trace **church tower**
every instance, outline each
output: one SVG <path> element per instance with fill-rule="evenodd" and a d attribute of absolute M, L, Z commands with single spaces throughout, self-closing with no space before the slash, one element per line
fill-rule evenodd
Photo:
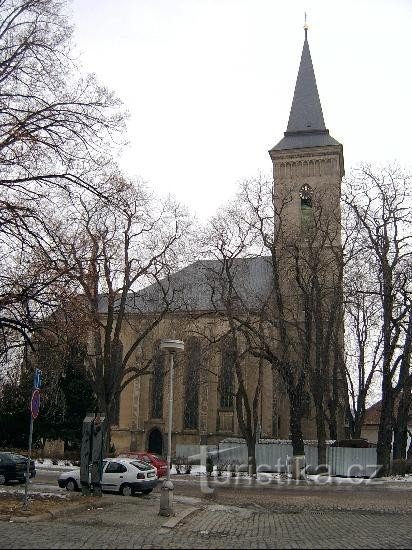
<path fill-rule="evenodd" d="M 316 82 L 307 36 L 307 27 L 305 23 L 305 38 L 287 129 L 283 137 L 269 152 L 273 165 L 276 207 L 278 211 L 282 211 L 283 227 L 289 235 L 305 231 L 305 224 L 310 214 L 310 209 L 315 208 L 315 201 L 326 212 L 333 215 L 338 225 L 340 225 L 340 204 L 341 180 L 344 172 L 343 146 L 331 136 L 326 128 Z"/>
<path fill-rule="evenodd" d="M 316 418 L 323 418 L 324 411 L 328 410 L 328 417 L 334 420 L 330 423 L 328 432 L 332 439 L 343 436 L 345 401 L 345 379 L 344 375 L 342 286 L 343 268 L 341 238 L 341 183 L 344 172 L 343 146 L 330 135 L 325 124 L 307 37 L 307 27 L 305 23 L 305 36 L 298 74 L 287 128 L 283 138 L 269 151 L 273 164 L 274 189 L 273 196 L 275 237 L 281 291 L 283 296 L 283 308 L 287 329 L 286 341 L 295 354 L 296 363 L 305 375 L 306 384 L 312 396 L 311 410 L 316 412 Z M 325 439 L 326 433 L 317 432 L 316 437 Z M 315 414 L 308 414 L 313 419 Z"/>

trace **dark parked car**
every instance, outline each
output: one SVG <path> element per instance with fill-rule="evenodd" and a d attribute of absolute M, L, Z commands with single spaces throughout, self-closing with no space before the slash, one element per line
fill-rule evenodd
<path fill-rule="evenodd" d="M 4 484 L 10 481 L 24 482 L 27 466 L 27 458 L 21 455 L 9 452 L 0 452 L 0 485 Z M 30 477 L 34 477 L 36 475 L 35 464 L 33 460 L 31 460 L 29 470 Z"/>

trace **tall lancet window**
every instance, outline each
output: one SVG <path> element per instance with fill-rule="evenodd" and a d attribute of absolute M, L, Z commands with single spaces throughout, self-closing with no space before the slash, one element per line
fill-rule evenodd
<path fill-rule="evenodd" d="M 313 227 L 313 209 L 312 204 L 313 190 L 308 184 L 304 184 L 300 190 L 300 203 L 301 225 L 301 229 L 303 235 L 307 234 Z"/>
<path fill-rule="evenodd" d="M 222 342 L 221 351 L 221 364 L 219 381 L 220 403 L 220 407 L 224 409 L 233 409 L 234 395 L 234 381 L 235 359 L 235 348 L 232 339 L 227 338 Z"/>
<path fill-rule="evenodd" d="M 190 337 L 187 342 L 186 347 L 185 383 L 184 421 L 184 427 L 188 429 L 197 429 L 199 424 L 199 382 L 201 355 L 201 346 L 198 338 Z"/>
<path fill-rule="evenodd" d="M 160 349 L 160 343 L 156 342 L 154 349 L 154 355 L 152 365 L 152 369 L 151 406 L 151 414 L 152 418 L 163 418 L 163 399 L 164 387 L 165 365 L 165 355 Z"/>

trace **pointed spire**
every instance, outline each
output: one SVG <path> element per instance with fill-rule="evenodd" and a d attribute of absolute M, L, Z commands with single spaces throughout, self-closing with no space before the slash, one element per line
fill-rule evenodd
<path fill-rule="evenodd" d="M 304 24 L 305 38 L 301 58 L 287 129 L 284 135 L 285 137 L 271 150 L 279 150 L 296 148 L 313 147 L 329 145 L 340 145 L 337 141 L 329 135 L 329 131 L 326 129 L 313 66 L 307 37 L 308 31 L 308 27 L 305 12 L 305 26 Z"/>
<path fill-rule="evenodd" d="M 326 130 L 321 105 L 317 88 L 315 75 L 311 58 L 309 46 L 307 39 L 307 26 L 305 17 L 305 37 L 300 64 L 293 100 L 288 123 L 287 132 L 309 132 L 315 130 Z"/>

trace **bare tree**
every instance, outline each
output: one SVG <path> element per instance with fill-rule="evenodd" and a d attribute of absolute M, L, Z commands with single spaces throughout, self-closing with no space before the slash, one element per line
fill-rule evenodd
<path fill-rule="evenodd" d="M 403 174 L 399 169 L 389 167 L 378 170 L 365 166 L 355 172 L 347 183 L 346 203 L 355 216 L 359 227 L 359 237 L 362 241 L 363 252 L 370 258 L 371 277 L 369 283 L 368 292 L 379 300 L 381 311 L 379 338 L 381 339 L 381 358 L 380 362 L 381 386 L 381 412 L 378 437 L 377 460 L 382 466 L 380 476 L 389 474 L 393 429 L 394 405 L 396 395 L 406 381 L 399 383 L 399 367 L 408 357 L 407 322 L 410 310 L 410 288 L 407 274 L 411 259 L 412 243 L 410 193 L 410 177 Z"/>
<path fill-rule="evenodd" d="M 356 439 L 360 438 L 364 423 L 366 410 L 369 402 L 375 395 L 381 355 L 382 334 L 380 329 L 381 313 L 380 302 L 377 296 L 369 291 L 371 278 L 369 257 L 363 249 L 361 241 L 354 234 L 354 242 L 360 244 L 347 265 L 344 284 L 344 301 L 346 324 L 345 342 L 346 348 L 346 371 L 350 404 L 350 428 L 352 437 Z"/>
<path fill-rule="evenodd" d="M 118 100 L 91 75 L 81 76 L 73 60 L 71 41 L 72 30 L 66 14 L 66 2 L 59 0 L 2 0 L 0 4 L 0 155 L 0 186 L 29 192 L 36 185 L 47 183 L 75 183 L 88 187 L 87 171 L 100 164 L 109 144 L 114 145 L 113 138 L 122 128 L 123 119 Z"/>
<path fill-rule="evenodd" d="M 20 334 L 22 338 L 29 338 L 33 319 L 38 318 L 35 311 L 28 319 L 26 305 L 38 310 L 46 305 L 45 295 L 47 287 L 55 281 L 56 271 L 50 279 L 32 255 L 33 247 L 39 247 L 47 232 L 47 220 L 42 214 L 43 200 L 50 186 L 65 187 L 77 186 L 100 193 L 101 187 L 95 185 L 97 172 L 102 173 L 102 168 L 116 149 L 116 135 L 120 137 L 125 123 L 119 102 L 112 93 L 98 83 L 93 75 L 82 76 L 73 57 L 71 41 L 72 29 L 66 14 L 67 2 L 59 0 L 1 0 L 0 5 L 0 253 L 2 260 L 0 288 L 0 326 L 4 335 L 12 330 Z"/>
<path fill-rule="evenodd" d="M 341 245 L 339 220 L 335 211 L 327 211 L 315 195 L 311 197 L 314 207 L 303 233 L 292 226 L 285 213 L 292 196 L 281 188 L 279 197 L 277 183 L 260 179 L 243 184 L 237 201 L 215 219 L 211 240 L 215 244 L 214 253 L 222 268 L 218 278 L 227 294 L 220 292 L 219 297 L 231 325 L 232 334 L 239 332 L 247 343 L 247 353 L 269 362 L 279 375 L 288 395 L 290 406 L 290 429 L 294 454 L 304 454 L 302 420 L 309 410 L 309 391 L 312 395 L 319 443 L 319 461 L 326 462 L 326 422 L 332 436 L 336 438 L 339 419 L 346 402 L 346 389 L 343 362 L 343 307 L 342 280 L 345 261 Z M 236 280 L 239 263 L 249 258 L 259 259 L 265 266 L 267 279 L 264 291 L 251 303 L 245 290 L 241 288 L 242 281 Z"/>
<path fill-rule="evenodd" d="M 301 349 L 296 350 L 297 355 L 302 357 L 302 369 L 306 374 L 314 404 L 318 444 L 318 464 L 326 464 L 326 423 L 329 424 L 330 437 L 338 439 L 338 414 L 343 407 L 342 398 L 345 389 L 342 383 L 344 379 L 342 362 L 343 358 L 343 306 L 342 284 L 344 261 L 340 239 L 340 225 L 335 222 L 334 213 L 325 213 L 321 200 L 314 193 L 312 197 L 313 209 L 310 222 L 306 224 L 305 233 L 290 243 L 288 248 L 292 261 L 289 273 L 297 292 L 296 306 L 292 312 L 293 324 Z"/>
<path fill-rule="evenodd" d="M 212 302 L 216 311 L 224 315 L 224 330 L 212 343 L 223 343 L 225 347 L 222 357 L 230 361 L 229 370 L 233 367 L 235 382 L 226 380 L 227 370 L 222 360 L 222 371 L 219 376 L 220 382 L 221 399 L 225 404 L 234 406 L 240 431 L 245 439 L 248 451 L 249 471 L 251 475 L 256 474 L 256 459 L 255 446 L 260 434 L 259 407 L 261 401 L 263 374 L 263 362 L 261 357 L 256 366 L 256 360 L 250 352 L 250 346 L 241 329 L 242 323 L 248 324 L 251 312 L 247 303 L 243 286 L 242 274 L 243 270 L 241 264 L 243 257 L 238 255 L 243 252 L 247 239 L 247 234 L 243 234 L 238 226 L 235 230 L 237 235 L 230 234 L 235 227 L 231 222 L 233 218 L 226 218 L 223 213 L 223 217 L 217 216 L 211 223 L 212 228 L 207 237 L 212 239 L 211 244 L 215 246 L 214 252 L 215 262 L 210 263 L 207 268 Z M 251 376 L 251 368 L 256 368 L 256 372 Z"/>
<path fill-rule="evenodd" d="M 288 198 L 278 206 L 279 201 L 275 201 L 273 182 L 260 179 L 244 183 L 236 201 L 214 220 L 211 241 L 214 246 L 213 254 L 221 267 L 218 279 L 222 290 L 218 294 L 220 301 L 217 307 L 223 308 L 229 320 L 231 334 L 240 333 L 244 343 L 238 347 L 239 360 L 250 355 L 260 360 L 258 364 L 260 369 L 261 361 L 267 361 L 282 379 L 288 395 L 290 404 L 290 429 L 294 454 L 299 455 L 305 454 L 301 423 L 307 407 L 306 371 L 302 367 L 300 358 L 296 353 L 296 342 L 291 330 L 290 303 L 283 284 L 282 276 L 285 272 L 287 263 L 282 241 L 283 236 L 282 214 Z M 243 279 L 237 275 L 239 264 L 248 260 L 261 260 L 265 281 L 259 290 L 245 288 Z M 255 394 L 246 408 L 249 428 L 244 430 L 244 437 L 252 442 L 256 435 L 256 413 L 261 391 L 261 375 L 257 371 Z"/>
<path fill-rule="evenodd" d="M 47 254 L 43 255 L 51 271 L 66 272 L 65 278 L 77 291 L 75 306 L 83 310 L 84 316 L 88 321 L 88 366 L 93 377 L 99 408 L 106 413 L 110 425 L 118 422 L 120 392 L 135 378 L 151 371 L 152 357 L 142 357 L 141 346 L 159 324 L 171 307 L 175 295 L 168 287 L 168 276 L 184 259 L 184 237 L 189 225 L 188 217 L 181 207 L 170 199 L 158 200 L 142 184 L 130 184 L 120 176 L 115 176 L 111 182 L 112 195 L 105 194 L 103 199 L 92 194 L 60 193 L 59 211 L 65 210 L 64 220 L 57 212 Z"/>

